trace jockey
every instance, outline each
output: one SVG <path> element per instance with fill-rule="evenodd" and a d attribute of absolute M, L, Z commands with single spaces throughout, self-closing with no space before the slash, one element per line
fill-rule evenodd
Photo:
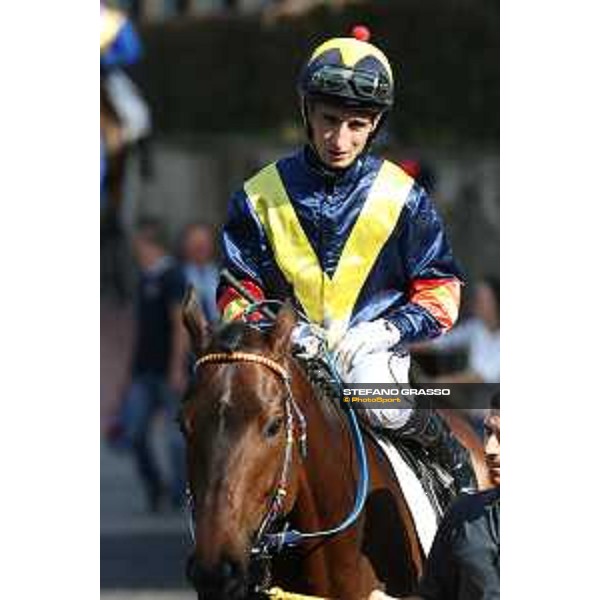
<path fill-rule="evenodd" d="M 452 327 L 458 315 L 461 278 L 439 215 L 424 189 L 403 169 L 369 153 L 370 145 L 394 103 L 394 84 L 391 66 L 383 52 L 368 42 L 364 27 L 355 27 L 354 37 L 330 39 L 316 48 L 300 72 L 297 84 L 308 143 L 299 151 L 269 165 L 253 177 L 231 199 L 227 221 L 222 231 L 222 248 L 226 267 L 254 297 L 284 300 L 291 297 L 312 323 L 322 328 L 340 376 L 346 384 L 371 382 L 407 384 L 410 359 L 406 347 L 412 342 L 436 337 Z M 409 408 L 359 409 L 359 414 L 373 427 L 393 431 L 394 439 L 413 439 L 425 446 L 453 477 L 456 490 L 472 485 L 469 457 L 437 414 L 430 409 Z M 238 319 L 248 302 L 223 280 L 218 291 L 218 304 L 224 320 Z M 298 325 L 293 336 L 296 347 L 313 347 L 317 334 L 314 326 Z"/>
<path fill-rule="evenodd" d="M 123 143 L 128 144 L 134 143 L 149 135 L 151 127 L 149 110 L 138 89 L 122 69 L 140 61 L 142 49 L 138 35 L 133 25 L 120 11 L 106 7 L 101 2 L 100 9 L 100 70 L 102 82 L 110 101 L 118 116 L 123 130 Z"/>

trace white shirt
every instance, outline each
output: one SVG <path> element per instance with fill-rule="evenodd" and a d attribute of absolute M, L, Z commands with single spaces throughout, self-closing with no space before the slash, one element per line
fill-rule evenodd
<path fill-rule="evenodd" d="M 457 326 L 431 343 L 436 350 L 443 350 L 466 347 L 468 351 L 468 359 L 469 369 L 479 375 L 485 383 L 499 383 L 500 377 L 500 329 L 492 332 L 479 319 L 473 318 Z"/>

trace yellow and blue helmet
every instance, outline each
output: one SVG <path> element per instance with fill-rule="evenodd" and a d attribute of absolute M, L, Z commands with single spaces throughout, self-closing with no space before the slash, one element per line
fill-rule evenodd
<path fill-rule="evenodd" d="M 371 109 L 386 112 L 392 107 L 394 100 L 394 82 L 391 66 L 386 56 L 379 48 L 368 42 L 370 34 L 364 26 L 356 26 L 352 32 L 354 37 L 343 37 L 330 39 L 317 47 L 303 67 L 298 78 L 298 89 L 304 109 L 306 101 L 310 99 L 319 99 L 332 100 L 349 107 Z"/>

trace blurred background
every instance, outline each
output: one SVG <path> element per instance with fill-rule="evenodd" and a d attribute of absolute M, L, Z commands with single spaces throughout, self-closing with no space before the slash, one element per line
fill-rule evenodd
<path fill-rule="evenodd" d="M 133 448 L 123 434 L 123 404 L 137 382 L 136 369 L 143 326 L 151 340 L 159 340 L 165 331 L 148 332 L 148 327 L 160 329 L 151 300 L 153 290 L 144 274 L 161 268 L 170 274 L 164 297 L 175 298 L 182 281 L 193 284 L 202 295 L 205 312 L 214 319 L 213 290 L 220 257 L 213 241 L 224 219 L 229 196 L 260 167 L 304 142 L 295 88 L 296 74 L 312 48 L 330 36 L 348 35 L 354 24 L 366 25 L 395 68 L 397 101 L 375 151 L 402 165 L 429 190 L 447 224 L 450 240 L 467 278 L 461 320 L 464 332 L 444 347 L 419 349 L 419 362 L 431 377 L 451 373 L 460 381 L 475 374 L 484 383 L 499 379 L 499 2 L 490 0 L 126 0 L 105 3 L 108 18 L 101 22 L 101 322 L 101 593 L 108 598 L 192 598 L 183 575 L 189 543 L 176 484 L 178 466 L 169 400 L 156 398 L 142 421 L 145 449 Z M 123 31 L 128 27 L 138 46 L 122 62 L 109 56 L 116 31 Z M 159 472 L 160 485 L 148 485 L 153 476 L 140 477 L 140 466 L 151 453 L 158 463 L 145 468 Z M 177 377 L 168 380 L 171 395 L 177 395 Z M 474 333 L 473 322 L 482 326 Z"/>

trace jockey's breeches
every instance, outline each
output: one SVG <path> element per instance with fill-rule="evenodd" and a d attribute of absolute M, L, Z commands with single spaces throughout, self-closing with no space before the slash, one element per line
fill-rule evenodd
<path fill-rule="evenodd" d="M 401 356 L 392 352 L 386 351 L 366 355 L 355 365 L 344 384 L 381 384 L 408 385 L 408 373 L 410 365 L 410 355 Z M 382 408 L 376 407 L 370 408 L 358 408 L 356 412 L 363 419 L 374 428 L 398 430 L 404 428 L 413 412 L 413 408 L 409 406 L 402 408 Z"/>

